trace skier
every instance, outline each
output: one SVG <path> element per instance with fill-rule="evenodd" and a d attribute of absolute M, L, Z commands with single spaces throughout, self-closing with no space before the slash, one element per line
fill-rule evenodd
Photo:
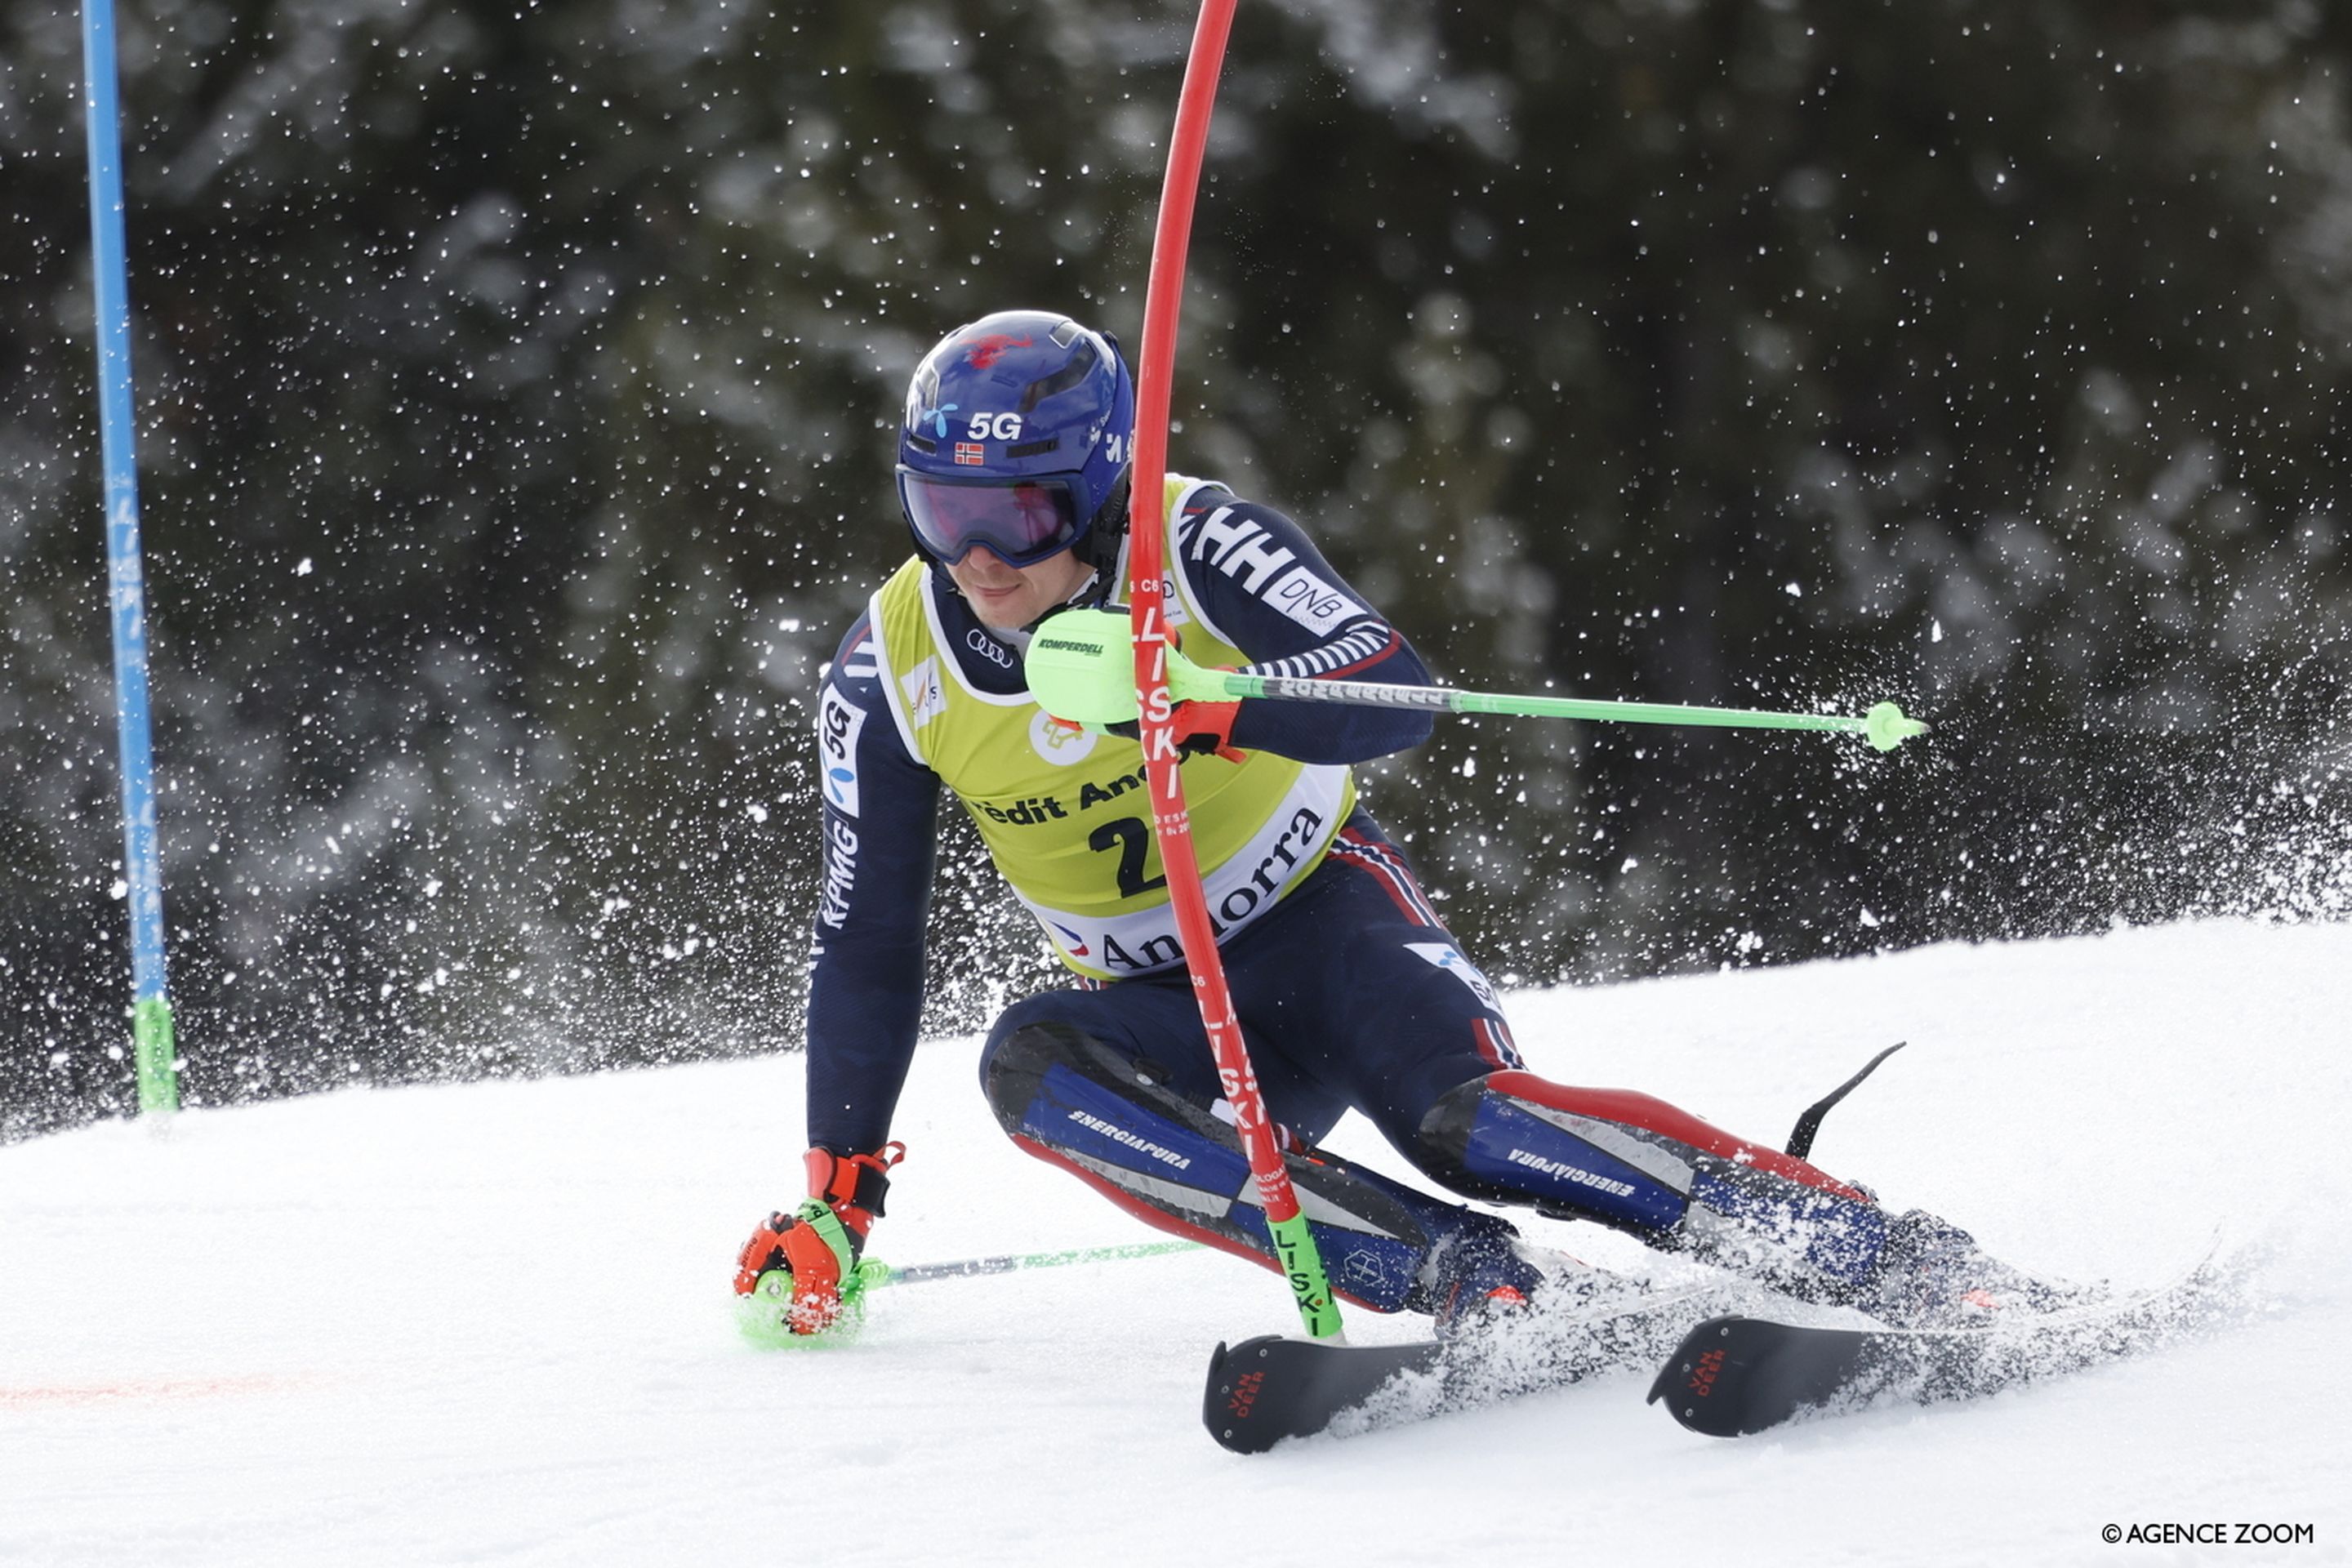
<path fill-rule="evenodd" d="M 1126 602 L 1133 385 L 1113 339 L 1054 313 L 1012 310 L 954 331 L 915 370 L 899 426 L 898 497 L 916 550 L 846 632 L 820 693 L 824 868 L 808 1016 L 808 1201 L 761 1224 L 740 1256 L 736 1291 L 788 1291 L 787 1327 L 812 1335 L 835 1326 L 902 1148 L 887 1133 L 917 1039 L 939 793 L 950 789 L 1076 984 L 1013 1004 L 988 1034 L 980 1075 L 995 1115 L 1019 1147 L 1070 1172 L 1150 1225 L 1273 1265 L 1271 1242 L 1204 1037 L 1152 838 L 1139 744 L 1041 710 L 1024 688 L 1024 651 L 1041 621 L 1066 608 Z M 1335 1291 L 1373 1310 L 1431 1312 L 1442 1335 L 1542 1296 L 1552 1278 L 1509 1223 L 1323 1153 L 1315 1145 L 1347 1110 L 1360 1111 L 1421 1172 L 1454 1194 L 1605 1224 L 1811 1300 L 1852 1304 L 1902 1325 L 1952 1321 L 2042 1288 L 1979 1254 L 1965 1233 L 1924 1214 L 1888 1215 L 1868 1191 L 1639 1093 L 1567 1087 L 1526 1071 L 1495 992 L 1434 913 L 1405 858 L 1358 800 L 1349 766 L 1425 741 L 1426 714 L 1247 699 L 1179 705 L 1186 797 L 1229 985 L 1257 1079 Z M 1192 662 L 1265 673 L 1424 686 L 1430 677 L 1410 643 L 1328 564 L 1297 522 L 1215 482 L 1169 478 L 1165 512 L 1169 616 Z"/>

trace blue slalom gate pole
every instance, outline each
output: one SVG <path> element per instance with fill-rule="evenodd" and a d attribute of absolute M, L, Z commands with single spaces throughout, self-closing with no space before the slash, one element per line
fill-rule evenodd
<path fill-rule="evenodd" d="M 110 588 L 133 974 L 133 1039 L 141 1112 L 167 1113 L 178 1108 L 173 1029 L 166 984 L 162 879 L 151 736 L 145 597 L 140 534 L 113 0 L 83 0 L 83 23 L 93 282 Z"/>

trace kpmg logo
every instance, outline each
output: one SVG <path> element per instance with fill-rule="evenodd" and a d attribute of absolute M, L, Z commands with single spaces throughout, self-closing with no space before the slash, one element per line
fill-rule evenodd
<path fill-rule="evenodd" d="M 836 819 L 827 823 L 819 912 L 821 923 L 839 929 L 845 926 L 849 917 L 849 901 L 854 891 L 860 845 L 857 834 L 846 822 Z"/>

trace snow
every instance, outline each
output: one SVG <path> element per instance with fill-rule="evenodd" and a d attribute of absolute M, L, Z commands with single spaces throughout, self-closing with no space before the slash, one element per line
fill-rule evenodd
<path fill-rule="evenodd" d="M 1625 1377 L 1416 1427 L 1238 1458 L 1213 1446 L 1198 1416 L 1213 1343 L 1296 1325 L 1272 1277 L 1205 1253 L 906 1287 L 877 1294 L 863 1341 L 826 1351 L 759 1352 L 737 1340 L 727 1306 L 733 1254 L 754 1219 L 797 1193 L 801 1110 L 797 1057 L 576 1079 L 345 1093 L 79 1131 L 0 1151 L 0 1563 L 96 1564 L 1215 1562 L 1794 1563 L 2345 1562 L 2352 1449 L 2330 1352 L 2347 1304 L 2347 1018 L 2352 1018 L 2352 927 L 2220 922 L 1516 995 L 1512 1013 L 1532 1068 L 1569 1081 L 1642 1088 L 1763 1141 L 1892 1038 L 1912 1042 L 1828 1120 L 1814 1153 L 1828 1169 L 1969 1225 L 1990 1248 L 2031 1268 L 2152 1284 L 2198 1255 L 2217 1226 L 2254 1258 L 2263 1310 L 2211 1339 L 1966 1408 L 1880 1413 L 1730 1444 L 1683 1433 Z M 925 1046 L 897 1131 L 909 1147 L 876 1250 L 898 1263 L 1136 1239 L 1147 1232 L 997 1134 L 962 1038 Z M 2247 1521 L 2314 1526 L 2307 1546 L 2108 1547 L 2104 1524 Z M 1600 1263 L 1643 1261 L 1623 1237 L 1530 1218 L 1528 1231 Z M 1357 1339 L 1405 1338 L 1414 1322 L 1356 1313 Z M 1334 1142 L 1402 1171 L 1352 1121 Z"/>

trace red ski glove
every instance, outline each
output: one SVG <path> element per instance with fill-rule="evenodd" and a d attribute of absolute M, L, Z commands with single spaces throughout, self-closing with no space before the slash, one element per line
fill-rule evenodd
<path fill-rule="evenodd" d="M 1231 746 L 1231 732 L 1241 705 L 1239 700 L 1214 702 L 1196 700 L 1178 703 L 1172 710 L 1171 721 L 1177 734 L 1179 749 L 1187 754 L 1212 754 L 1234 763 L 1245 761 L 1244 754 Z"/>
<path fill-rule="evenodd" d="M 1231 746 L 1231 731 L 1241 704 L 1239 699 L 1227 701 L 1186 700 L 1176 703 L 1171 710 L 1171 725 L 1176 735 L 1178 750 L 1184 755 L 1216 755 L 1234 763 L 1246 760 L 1246 754 Z M 1140 722 L 1131 720 L 1106 726 L 1107 732 L 1130 739 L 1139 739 Z"/>
<path fill-rule="evenodd" d="M 888 1168 L 904 1158 L 904 1146 L 893 1142 L 876 1152 L 842 1156 L 818 1147 L 804 1155 L 812 1196 L 792 1212 L 771 1214 L 741 1250 L 734 1287 L 737 1296 L 753 1296 L 763 1275 L 781 1270 L 791 1295 L 784 1325 L 795 1335 L 821 1334 L 835 1327 L 857 1292 L 856 1268 L 872 1223 L 883 1215 Z"/>

